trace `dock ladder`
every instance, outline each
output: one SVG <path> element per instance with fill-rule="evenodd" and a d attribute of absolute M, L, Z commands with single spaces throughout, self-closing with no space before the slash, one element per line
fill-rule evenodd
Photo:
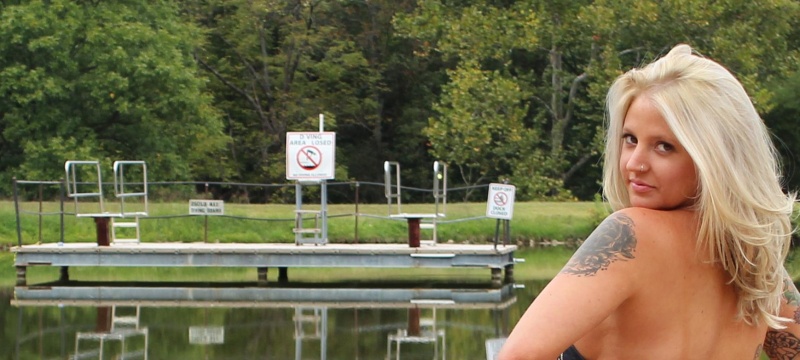
<path fill-rule="evenodd" d="M 396 199 L 397 213 L 402 213 L 401 208 L 401 195 L 400 172 L 400 163 L 393 161 L 384 161 L 384 170 L 385 174 L 384 178 L 385 190 L 385 196 L 387 199 L 387 204 L 390 215 L 392 206 L 393 199 Z M 395 180 L 393 185 L 392 178 L 392 168 L 394 168 Z"/>
<path fill-rule="evenodd" d="M 420 225 L 420 230 L 429 230 L 431 233 L 431 240 L 420 240 L 420 244 L 435 245 L 438 243 L 438 232 L 437 225 L 438 219 L 446 216 L 447 192 L 447 166 L 444 162 L 434 161 L 433 168 L 433 195 L 435 202 L 434 216 L 430 219 L 430 222 L 422 222 Z"/>
<path fill-rule="evenodd" d="M 292 230 L 295 235 L 295 245 L 301 245 L 306 244 L 323 245 L 327 244 L 327 185 L 326 180 L 304 180 L 302 181 L 297 181 L 295 185 L 296 198 L 295 221 L 295 226 Z M 319 185 L 321 198 L 319 210 L 313 210 L 303 209 L 302 194 L 303 196 L 303 186 Z M 313 227 L 305 227 L 304 224 L 308 215 L 313 216 Z"/>
<path fill-rule="evenodd" d="M 299 360 L 303 358 L 302 354 L 303 340 L 320 340 L 320 346 L 321 358 L 325 359 L 327 348 L 327 307 L 315 307 L 311 308 L 305 307 L 296 307 L 293 319 L 295 324 L 295 330 L 294 334 L 295 342 L 295 358 Z"/>
<path fill-rule="evenodd" d="M 387 337 L 387 354 L 386 359 L 392 359 L 393 357 L 397 360 L 401 360 L 401 346 L 403 343 L 418 344 L 429 344 L 433 345 L 433 359 L 446 359 L 446 347 L 445 330 L 437 328 L 436 319 L 436 308 L 432 307 L 432 316 L 425 318 L 409 319 L 409 328 L 405 329 L 397 329 L 395 334 L 389 334 Z M 421 309 L 417 308 L 409 309 L 409 315 L 416 314 L 418 317 Z"/>
<path fill-rule="evenodd" d="M 143 161 L 115 161 L 113 165 L 114 175 L 114 183 L 115 195 L 120 201 L 120 217 L 116 217 L 112 218 L 111 230 L 113 243 L 140 243 L 140 223 L 139 218 L 143 216 L 148 216 L 148 203 L 147 174 L 146 163 Z M 126 190 L 125 173 L 125 166 L 137 166 L 141 167 L 142 182 L 138 184 L 127 183 L 128 187 Z M 143 208 L 138 211 L 130 211 L 126 210 L 125 203 L 125 199 L 135 199 L 137 198 L 141 199 Z M 118 234 L 117 229 L 133 229 L 134 237 L 129 237 L 121 238 Z"/>
<path fill-rule="evenodd" d="M 117 306 L 112 306 L 111 311 L 110 327 L 103 321 L 98 313 L 98 331 L 94 332 L 76 332 L 75 354 L 69 357 L 70 360 L 87 359 L 92 358 L 103 359 L 110 358 L 129 359 L 148 359 L 149 335 L 148 327 L 141 328 L 139 324 L 140 306 L 126 306 L 123 308 L 133 308 L 133 314 L 128 313 L 121 315 Z M 117 348 L 106 349 L 106 343 L 110 341 L 118 341 L 120 345 L 119 354 L 108 354 L 109 350 L 113 351 Z M 129 342 L 137 337 L 142 337 L 143 348 L 136 350 L 132 349 Z M 96 347 L 89 350 L 81 350 L 81 346 L 88 342 L 96 342 Z M 133 346 L 141 343 L 134 342 Z"/>

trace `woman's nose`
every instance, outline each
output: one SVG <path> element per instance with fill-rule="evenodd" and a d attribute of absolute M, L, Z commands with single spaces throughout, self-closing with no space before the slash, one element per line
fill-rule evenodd
<path fill-rule="evenodd" d="M 650 168 L 649 167 L 646 154 L 644 154 L 640 147 L 638 147 L 632 151 L 631 155 L 628 159 L 626 165 L 626 169 L 629 171 L 634 171 L 643 172 Z"/>

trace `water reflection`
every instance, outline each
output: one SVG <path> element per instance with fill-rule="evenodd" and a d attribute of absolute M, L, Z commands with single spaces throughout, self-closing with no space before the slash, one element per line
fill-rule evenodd
<path fill-rule="evenodd" d="M 15 343 L 12 354 L 0 349 L 0 359 L 240 359 L 257 358 L 276 359 L 485 359 L 490 357 L 518 317 L 517 291 L 511 283 L 499 288 L 464 285 L 396 283 L 392 284 L 354 284 L 347 288 L 339 284 L 298 284 L 263 287 L 248 283 L 198 285 L 174 283 L 138 283 L 132 284 L 72 283 L 67 285 L 55 284 L 14 288 L 14 300 L 0 302 L 0 313 L 6 320 L 0 338 L 3 344 Z M 17 309 L 16 331 L 11 330 L 12 307 Z"/>

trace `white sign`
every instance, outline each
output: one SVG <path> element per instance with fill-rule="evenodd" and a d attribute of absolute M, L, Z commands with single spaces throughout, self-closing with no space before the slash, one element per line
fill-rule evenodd
<path fill-rule="evenodd" d="M 286 147 L 286 178 L 289 180 L 320 179 L 334 179 L 335 175 L 335 132 L 287 132 Z"/>
<path fill-rule="evenodd" d="M 189 340 L 190 344 L 200 344 L 204 345 L 211 344 L 224 344 L 224 328 L 220 326 L 221 327 L 201 327 L 193 326 L 189 328 Z"/>
<path fill-rule="evenodd" d="M 189 215 L 224 215 L 224 202 L 221 200 L 189 200 Z"/>
<path fill-rule="evenodd" d="M 511 220 L 513 215 L 513 210 L 515 191 L 515 186 L 513 185 L 494 183 L 489 184 L 489 191 L 487 205 L 486 216 L 490 218 L 509 220 Z"/>
<path fill-rule="evenodd" d="M 495 338 L 493 339 L 489 339 L 485 340 L 486 358 L 488 360 L 496 360 L 502 347 L 505 343 L 507 338 Z"/>

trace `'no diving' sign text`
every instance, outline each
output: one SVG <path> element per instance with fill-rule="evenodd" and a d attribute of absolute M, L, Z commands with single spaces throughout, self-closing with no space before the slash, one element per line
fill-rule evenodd
<path fill-rule="evenodd" d="M 513 210 L 515 191 L 515 186 L 513 185 L 494 183 L 489 184 L 489 191 L 487 205 L 486 216 L 490 218 L 509 220 L 511 220 L 513 215 Z"/>
<path fill-rule="evenodd" d="M 320 179 L 333 179 L 335 176 L 335 132 L 287 132 L 286 153 L 286 178 L 289 180 Z"/>

